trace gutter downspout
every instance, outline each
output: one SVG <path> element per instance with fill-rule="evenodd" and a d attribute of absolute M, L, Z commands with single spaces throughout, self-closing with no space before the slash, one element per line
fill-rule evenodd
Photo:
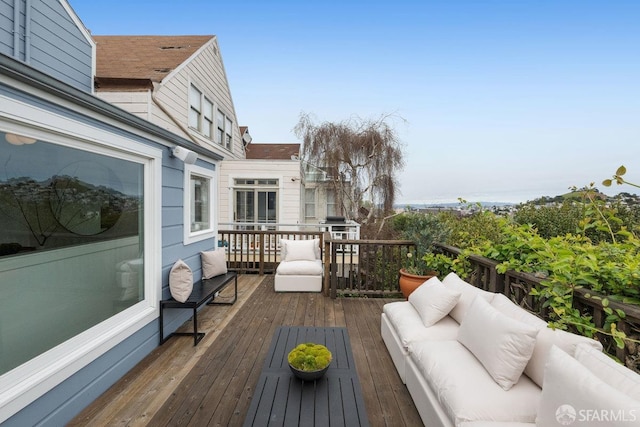
<path fill-rule="evenodd" d="M 19 31 L 20 29 L 19 20 L 20 16 L 19 3 L 22 0 L 14 0 L 13 5 L 14 13 L 13 24 L 13 57 L 19 60 L 20 46 L 19 42 L 20 40 L 20 35 Z"/>
<path fill-rule="evenodd" d="M 30 64 L 30 54 L 31 48 L 30 50 L 31 28 L 31 16 L 32 0 L 26 0 L 25 13 L 25 62 Z"/>

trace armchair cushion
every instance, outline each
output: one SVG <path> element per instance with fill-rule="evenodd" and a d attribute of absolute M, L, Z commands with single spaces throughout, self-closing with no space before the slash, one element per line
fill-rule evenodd
<path fill-rule="evenodd" d="M 320 258 L 319 239 L 299 240 L 295 240 L 281 239 L 281 261 L 313 261 Z"/>
<path fill-rule="evenodd" d="M 316 276 L 317 275 L 321 276 L 323 273 L 323 268 L 321 260 L 298 260 L 300 261 L 284 262 L 280 262 L 276 270 L 277 274 L 282 275 Z"/>

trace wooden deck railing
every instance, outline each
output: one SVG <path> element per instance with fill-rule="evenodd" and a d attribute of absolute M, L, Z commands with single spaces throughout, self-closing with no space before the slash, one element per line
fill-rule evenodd
<path fill-rule="evenodd" d="M 289 231 L 267 230 L 218 230 L 218 245 L 226 249 L 229 268 L 240 273 L 256 273 L 261 274 L 274 273 L 280 259 L 280 239 L 320 239 L 320 248 L 324 247 L 323 243 L 326 232 L 318 231 Z"/>
<path fill-rule="evenodd" d="M 402 267 L 408 252 L 415 253 L 415 244 L 411 241 L 385 240 L 365 240 L 325 239 L 325 253 L 330 255 L 325 258 L 325 292 L 332 298 L 339 296 L 396 297 L 401 295 L 399 284 L 399 272 Z"/>
<path fill-rule="evenodd" d="M 221 244 L 227 248 L 230 268 L 242 273 L 274 273 L 279 261 L 279 239 L 321 239 L 324 267 L 324 294 L 334 299 L 339 296 L 401 297 L 399 286 L 399 271 L 406 259 L 407 252 L 415 252 L 415 245 L 412 241 L 332 239 L 328 233 L 319 231 L 257 231 L 223 230 L 219 232 Z M 530 294 L 531 289 L 539 286 L 542 279 L 531 274 L 511 271 L 501 274 L 496 271 L 497 262 L 481 256 L 473 255 L 469 257 L 473 272 L 466 279 L 475 286 L 488 291 L 504 293 L 515 303 L 549 321 L 548 310 L 544 302 Z M 630 368 L 640 372 L 640 317 L 640 307 L 610 300 L 607 308 L 623 310 L 625 317 L 617 322 L 616 327 L 632 339 L 623 349 L 618 348 L 610 336 L 602 333 L 596 334 L 608 353 L 618 358 Z M 572 302 L 585 316 L 590 316 L 597 327 L 601 328 L 607 321 L 607 310 L 602 303 L 603 296 L 584 289 L 577 289 Z M 437 244 L 435 250 L 455 256 L 462 251 L 454 247 Z"/>
<path fill-rule="evenodd" d="M 496 262 L 480 256 L 471 256 L 470 261 L 474 269 L 468 280 L 476 286 L 486 290 L 503 293 L 520 306 L 536 314 L 545 320 L 549 320 L 549 307 L 544 305 L 544 301 L 531 295 L 531 289 L 538 287 L 544 279 L 529 273 L 510 271 L 500 274 L 495 271 Z M 622 348 L 618 348 L 611 336 L 601 333 L 596 334 L 598 339 L 603 345 L 606 352 L 617 358 L 631 369 L 640 372 L 640 343 L 634 342 L 640 339 L 640 306 L 627 304 L 608 299 L 608 308 L 614 310 L 620 309 L 625 313 L 625 317 L 617 322 L 616 327 L 634 341 L 630 341 Z M 573 297 L 573 306 L 579 309 L 584 316 L 590 316 L 596 327 L 601 328 L 605 325 L 608 316 L 602 303 L 604 296 L 583 288 L 575 290 Z M 456 256 L 460 253 L 460 249 L 443 245 L 436 245 L 437 250 Z"/>

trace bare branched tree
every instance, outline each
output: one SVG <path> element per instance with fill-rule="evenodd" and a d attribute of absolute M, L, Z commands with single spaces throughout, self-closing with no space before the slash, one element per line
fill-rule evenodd
<path fill-rule="evenodd" d="M 326 122 L 316 125 L 308 114 L 303 113 L 293 132 L 303 140 L 301 153 L 303 160 L 328 172 L 333 188 L 346 216 L 351 219 L 369 220 L 379 209 L 384 214 L 392 210 L 397 190 L 397 174 L 404 166 L 403 144 L 399 141 L 395 130 L 388 122 L 396 116 L 384 115 L 376 119 L 367 119 L 353 118 L 338 123 Z"/>

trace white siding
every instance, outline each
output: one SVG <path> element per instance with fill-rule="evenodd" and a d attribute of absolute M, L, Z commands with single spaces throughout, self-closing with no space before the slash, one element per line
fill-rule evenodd
<path fill-rule="evenodd" d="M 300 172 L 300 166 L 298 161 L 284 160 L 231 160 L 221 162 L 220 172 L 219 201 L 219 222 L 233 222 L 233 184 L 235 178 L 253 178 L 257 179 L 266 178 L 279 179 L 278 206 L 278 222 L 291 224 L 304 222 L 301 216 L 301 200 L 300 193 L 301 189 Z"/>
<path fill-rule="evenodd" d="M 220 110 L 233 121 L 232 138 L 232 146 L 230 151 L 211 140 L 206 139 L 196 131 L 191 131 L 191 135 L 195 137 L 202 146 L 206 147 L 228 159 L 231 158 L 240 159 L 245 157 L 234 107 L 226 75 L 216 39 L 204 46 L 202 50 L 165 79 L 157 88 L 156 99 L 172 116 L 188 127 L 189 99 L 188 101 L 189 85 L 192 83 L 210 99 L 214 102 L 216 108 Z M 154 109 L 152 119 L 155 124 L 163 118 L 157 115 L 158 111 Z"/>
<path fill-rule="evenodd" d="M 150 95 L 149 91 L 137 92 L 103 92 L 99 91 L 95 94 L 100 98 L 123 109 L 144 119 L 148 120 L 149 118 Z"/>

